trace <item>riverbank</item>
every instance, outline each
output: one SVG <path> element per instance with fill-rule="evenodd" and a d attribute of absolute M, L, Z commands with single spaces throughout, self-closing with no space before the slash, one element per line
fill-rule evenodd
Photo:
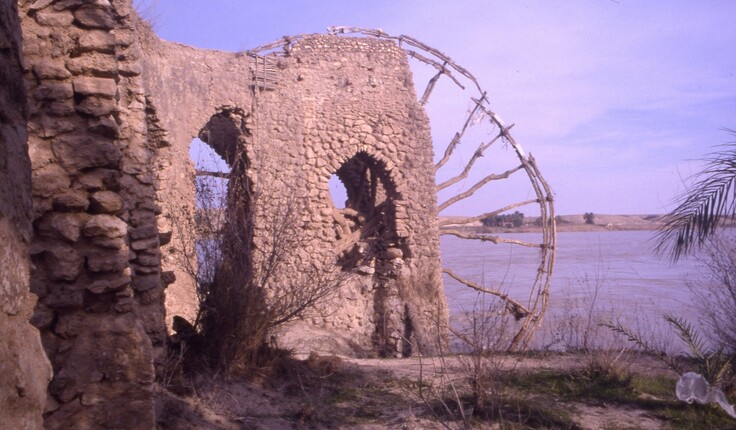
<path fill-rule="evenodd" d="M 573 215 L 567 215 L 557 216 L 557 232 L 612 231 L 647 230 L 656 230 L 662 226 L 663 215 L 650 214 L 638 215 L 624 215 L 594 214 L 592 223 L 587 223 L 582 213 Z M 536 225 L 538 217 L 526 217 L 523 225 L 515 228 L 495 227 L 484 227 L 480 221 L 462 225 L 445 225 L 442 229 L 456 229 L 476 233 L 521 233 L 540 232 L 541 228 Z M 449 221 L 458 220 L 463 217 L 441 217 L 441 221 Z"/>
<path fill-rule="evenodd" d="M 363 359 L 315 355 L 287 358 L 259 372 L 260 377 L 226 380 L 219 375 L 204 374 L 192 375 L 156 389 L 157 415 L 161 429 L 193 430 L 282 429 L 328 429 L 376 430 L 390 428 L 418 430 L 477 428 L 500 429 L 642 429 L 693 428 L 730 429 L 734 422 L 721 409 L 678 401 L 675 396 L 675 383 L 678 376 L 659 360 L 649 355 L 619 351 L 588 351 L 584 353 L 498 353 L 476 356 L 417 357 L 402 359 Z M 473 382 L 483 384 L 483 401 L 473 394 Z"/>

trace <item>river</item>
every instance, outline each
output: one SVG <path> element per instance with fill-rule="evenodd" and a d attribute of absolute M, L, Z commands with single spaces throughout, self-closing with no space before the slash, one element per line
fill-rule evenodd
<path fill-rule="evenodd" d="M 557 329 L 553 326 L 571 315 L 586 314 L 591 304 L 597 313 L 606 314 L 605 318 L 619 320 L 629 327 L 662 330 L 661 315 L 667 313 L 697 321 L 696 300 L 688 285 L 696 280 L 701 270 L 696 259 L 686 258 L 674 265 L 652 253 L 654 231 L 601 231 L 597 232 L 559 232 L 557 239 L 557 252 L 551 287 L 550 305 L 543 334 L 537 336 L 536 347 L 549 342 L 551 333 Z M 515 245 L 484 243 L 444 235 L 440 241 L 443 265 L 464 277 L 486 286 L 505 291 L 523 303 L 528 300 L 529 290 L 538 265 L 538 250 Z M 473 308 L 478 293 L 444 275 L 444 282 L 451 314 L 456 317 Z M 532 242 L 540 242 L 540 233 L 520 233 L 500 235 Z"/>

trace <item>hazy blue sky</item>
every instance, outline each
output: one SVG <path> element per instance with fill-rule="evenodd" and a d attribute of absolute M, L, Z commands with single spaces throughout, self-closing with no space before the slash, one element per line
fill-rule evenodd
<path fill-rule="evenodd" d="M 140 0 L 142 13 L 153 20 L 158 34 L 165 39 L 204 48 L 234 51 L 248 49 L 288 35 L 325 31 L 326 26 L 339 25 L 380 28 L 391 34 L 409 34 L 439 49 L 473 73 L 489 93 L 492 109 L 514 126 L 513 135 L 534 157 L 556 193 L 558 213 L 662 213 L 671 208 L 674 196 L 682 189 L 682 180 L 698 169 L 699 162 L 714 146 L 735 139 L 721 128 L 736 128 L 736 1 L 636 1 L 632 0 L 538 1 L 502 1 L 462 0 L 438 2 L 423 1 L 209 0 Z M 455 127 L 443 120 L 453 108 L 461 114 L 469 107 L 465 97 L 454 101 L 440 89 L 429 108 L 437 153 L 441 152 Z M 447 214 L 488 209 L 493 189 L 474 200 L 463 204 Z M 418 71 L 417 80 L 424 87 L 422 71 Z M 527 198 L 523 190 L 518 199 Z M 515 187 L 510 183 L 498 187 Z"/>

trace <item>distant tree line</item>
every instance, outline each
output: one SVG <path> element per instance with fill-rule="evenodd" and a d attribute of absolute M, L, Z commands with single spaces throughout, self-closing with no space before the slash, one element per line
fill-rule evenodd
<path fill-rule="evenodd" d="M 497 227 L 514 228 L 522 226 L 524 223 L 524 214 L 516 210 L 513 214 L 505 214 L 492 216 L 481 219 L 481 223 L 486 227 Z"/>

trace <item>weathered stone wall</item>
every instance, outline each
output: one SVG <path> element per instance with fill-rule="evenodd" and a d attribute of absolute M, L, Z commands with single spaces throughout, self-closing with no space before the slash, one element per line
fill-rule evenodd
<path fill-rule="evenodd" d="M 35 302 L 35 297 L 29 293 L 29 273 L 30 269 L 29 248 L 32 235 L 31 214 L 31 170 L 28 154 L 26 125 L 28 110 L 22 77 L 21 36 L 16 2 L 11 0 L 0 0 L 0 7 L 0 428 L 36 430 L 42 427 L 42 416 L 46 395 L 46 387 L 51 377 L 51 368 L 41 345 L 39 333 L 29 322 Z"/>
<path fill-rule="evenodd" d="M 251 152 L 259 183 L 268 189 L 267 195 L 290 195 L 306 201 L 303 233 L 311 243 L 297 254 L 297 267 L 308 267 L 316 262 L 325 266 L 342 257 L 346 269 L 356 269 L 358 276 L 345 284 L 320 317 L 314 318 L 312 322 L 350 339 L 356 347 L 386 355 L 395 355 L 411 352 L 403 338 L 408 338 L 426 353 L 432 351 L 437 339 L 430 332 L 433 326 L 425 317 L 429 311 L 440 323 L 446 319 L 446 306 L 439 274 L 439 256 L 431 140 L 428 119 L 416 99 L 411 72 L 405 54 L 392 42 L 372 39 L 329 36 L 312 36 L 295 43 L 287 57 L 279 60 L 279 76 L 273 90 L 260 93 L 254 108 L 255 138 Z M 348 211 L 335 210 L 327 182 L 336 173 L 348 190 Z M 366 197 L 371 191 L 362 184 L 374 181 L 376 195 L 371 203 Z M 266 226 L 274 211 L 266 209 L 261 221 Z M 376 233 L 369 232 L 372 222 L 378 224 Z"/>
<path fill-rule="evenodd" d="M 429 353 L 437 341 L 430 328 L 446 322 L 447 310 L 441 283 L 431 139 L 427 117 L 417 101 L 406 56 L 393 42 L 368 39 L 313 36 L 296 42 L 288 54 L 257 59 L 247 55 L 196 49 L 158 40 L 155 36 L 142 30 L 144 75 L 150 121 L 159 127 L 149 138 L 159 140 L 156 167 L 160 183 L 159 204 L 165 209 L 158 223 L 162 232 L 172 232 L 172 241 L 164 255 L 166 270 L 177 271 L 177 282 L 167 290 L 167 309 L 188 317 L 195 312 L 180 306 L 191 302 L 192 287 L 187 275 L 176 268 L 186 238 L 172 224 L 167 210 L 193 210 L 193 172 L 188 152 L 190 143 L 204 127 L 207 135 L 226 134 L 225 128 L 232 128 L 230 139 L 248 160 L 248 175 L 259 197 L 255 213 L 256 247 L 266 248 L 269 240 L 268 227 L 280 218 L 285 202 L 296 202 L 303 213 L 299 227 L 303 247 L 293 253 L 285 280 L 316 268 L 327 271 L 343 269 L 359 273 L 343 284 L 334 301 L 323 306 L 321 316 L 312 317 L 308 345 L 315 346 L 314 335 L 349 343 L 356 349 L 390 355 L 411 352 L 405 338 Z M 346 183 L 353 208 L 345 211 L 334 208 L 327 183 L 335 173 Z M 366 180 L 375 183 L 372 203 L 358 196 L 362 192 L 370 193 Z M 225 151 L 213 136 L 209 142 L 221 153 Z"/>
<path fill-rule="evenodd" d="M 166 289 L 167 319 L 170 325 L 172 316 L 179 315 L 191 321 L 195 319 L 197 302 L 194 283 L 190 271 L 182 268 L 183 262 L 192 257 L 181 250 L 187 247 L 182 241 L 192 240 L 191 229 L 186 224 L 192 216 L 194 200 L 194 168 L 189 151 L 192 140 L 199 135 L 200 130 L 217 114 L 237 107 L 250 109 L 251 99 L 249 87 L 251 80 L 247 61 L 245 57 L 230 53 L 201 50 L 186 46 L 162 41 L 150 31 L 144 23 L 139 23 L 139 36 L 142 41 L 144 55 L 142 59 L 148 121 L 148 139 L 151 145 L 156 148 L 153 162 L 158 190 L 156 204 L 163 209 L 158 218 L 158 228 L 168 242 L 162 248 L 162 264 L 164 272 L 173 274 L 176 281 Z"/>
<path fill-rule="evenodd" d="M 149 429 L 154 427 L 152 392 L 154 377 L 154 360 L 162 355 L 166 336 L 164 321 L 164 288 L 160 266 L 159 235 L 157 230 L 154 179 L 151 169 L 152 150 L 147 141 L 146 104 L 141 80 L 140 49 L 132 22 L 132 6 L 130 0 L 66 1 L 20 1 L 26 88 L 30 99 L 29 143 L 32 172 L 33 216 L 35 235 L 32 246 L 31 290 L 39 296 L 32 322 L 41 330 L 43 344 L 53 366 L 54 376 L 48 388 L 45 421 L 46 428 L 100 428 Z"/>
<path fill-rule="evenodd" d="M 47 355 L 53 370 L 43 416 L 46 428 L 106 428 L 147 429 L 155 427 L 152 393 L 155 363 L 162 360 L 166 338 L 164 299 L 172 314 L 195 318 L 194 284 L 180 265 L 190 257 L 179 252 L 192 239 L 176 229 L 174 213 L 194 213 L 193 170 L 188 147 L 199 134 L 222 155 L 237 153 L 248 158 L 246 174 L 258 198 L 253 213 L 256 250 L 269 246 L 269 227 L 291 201 L 301 213 L 293 228 L 301 247 L 290 251 L 287 272 L 277 274 L 275 289 L 313 271 L 353 274 L 310 322 L 310 342 L 319 335 L 360 351 L 392 355 L 432 352 L 437 336 L 431 329 L 446 322 L 447 310 L 441 284 L 431 143 L 427 118 L 416 97 L 405 54 L 390 41 L 312 35 L 299 41 L 286 54 L 257 58 L 248 55 L 200 50 L 161 41 L 134 14 L 130 0 L 34 0 L 15 3 L 3 0 L 0 4 L 0 135 L 3 144 L 0 150 L 0 334 L 6 339 L 0 348 L 0 371 L 9 376 L 0 382 L 4 406 L 2 427 L 38 428 L 48 375 Z M 346 184 L 349 200 L 345 210 L 334 207 L 327 184 L 334 173 Z M 44 353 L 39 349 L 37 332 L 27 324 L 33 307 L 32 323 L 40 330 Z M 17 15 L 21 21 L 23 48 L 21 61 Z M 35 307 L 27 289 L 39 296 Z"/>

